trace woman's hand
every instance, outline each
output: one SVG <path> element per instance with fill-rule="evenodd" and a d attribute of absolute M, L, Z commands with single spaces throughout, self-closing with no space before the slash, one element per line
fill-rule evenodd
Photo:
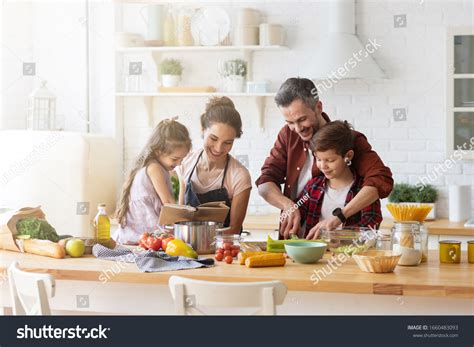
<path fill-rule="evenodd" d="M 334 216 L 329 219 L 328 219 L 321 221 L 312 228 L 310 230 L 306 238 L 307 239 L 309 240 L 314 239 L 318 239 L 320 235 L 321 228 L 330 229 L 334 229 L 340 226 L 342 223 L 338 217 Z"/>

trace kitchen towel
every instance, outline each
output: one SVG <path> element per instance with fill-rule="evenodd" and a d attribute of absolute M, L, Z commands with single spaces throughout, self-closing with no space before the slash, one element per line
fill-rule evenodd
<path fill-rule="evenodd" d="M 128 248 L 122 246 L 118 246 L 113 250 L 99 244 L 93 246 L 92 252 L 94 256 L 98 258 L 120 262 L 135 263 L 141 272 L 157 272 L 172 271 L 205 267 L 210 267 L 214 265 L 214 260 L 209 258 L 193 259 L 185 257 L 168 256 L 165 252 L 161 251 L 156 252 L 151 250 L 148 250 L 142 253 L 135 253 Z"/>

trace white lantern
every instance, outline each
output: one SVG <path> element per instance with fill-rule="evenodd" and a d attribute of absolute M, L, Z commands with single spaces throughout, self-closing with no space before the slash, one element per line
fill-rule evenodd
<path fill-rule="evenodd" d="M 30 94 L 27 121 L 27 128 L 34 130 L 55 130 L 56 124 L 56 96 L 49 91 L 46 87 L 46 81 L 42 81 L 41 86 L 32 93 Z"/>

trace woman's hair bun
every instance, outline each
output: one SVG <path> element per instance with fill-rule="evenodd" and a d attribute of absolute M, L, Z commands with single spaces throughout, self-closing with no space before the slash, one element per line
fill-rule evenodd
<path fill-rule="evenodd" d="M 212 108 L 221 106 L 224 107 L 229 107 L 235 109 L 235 105 L 231 99 L 225 96 L 221 96 L 223 97 L 211 97 L 206 105 L 206 112 L 207 112 L 212 109 Z"/>

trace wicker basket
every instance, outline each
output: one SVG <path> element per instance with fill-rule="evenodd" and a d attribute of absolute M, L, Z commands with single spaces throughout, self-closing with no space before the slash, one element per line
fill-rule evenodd
<path fill-rule="evenodd" d="M 393 251 L 381 250 L 369 250 L 369 251 L 358 253 L 353 255 L 353 258 L 356 262 L 361 270 L 367 272 L 380 273 L 384 273 L 393 272 L 398 263 L 401 256 L 401 253 Z"/>

